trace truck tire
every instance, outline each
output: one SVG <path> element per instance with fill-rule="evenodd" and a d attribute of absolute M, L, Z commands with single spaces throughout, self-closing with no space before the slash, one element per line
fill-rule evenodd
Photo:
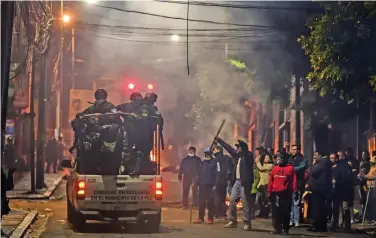
<path fill-rule="evenodd" d="M 155 215 L 152 217 L 148 219 L 148 223 L 146 227 L 147 227 L 148 232 L 152 233 L 156 233 L 160 231 L 159 230 L 161 222 L 161 212 L 160 212 L 156 215 Z"/>
<path fill-rule="evenodd" d="M 74 219 L 74 215 L 75 211 L 74 208 L 70 202 L 68 198 L 67 200 L 67 219 L 68 223 L 72 223 Z"/>
<path fill-rule="evenodd" d="M 67 219 L 70 224 L 71 224 L 73 229 L 79 231 L 80 231 L 84 230 L 86 222 L 85 218 L 80 213 L 76 212 L 75 208 L 74 207 L 69 201 L 67 198 Z"/>

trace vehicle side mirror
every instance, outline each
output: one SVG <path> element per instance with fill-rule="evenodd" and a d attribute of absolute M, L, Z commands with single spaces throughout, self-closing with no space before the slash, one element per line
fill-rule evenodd
<path fill-rule="evenodd" d="M 61 167 L 66 168 L 72 168 L 71 160 L 62 160 L 61 165 Z"/>

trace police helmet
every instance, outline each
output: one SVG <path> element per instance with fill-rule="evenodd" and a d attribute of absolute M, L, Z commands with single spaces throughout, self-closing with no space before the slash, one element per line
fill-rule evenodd
<path fill-rule="evenodd" d="M 156 102 L 158 97 L 157 94 L 153 93 L 148 93 L 145 95 L 145 99 L 147 99 L 153 103 L 155 103 Z"/>
<path fill-rule="evenodd" d="M 130 99 L 131 101 L 142 100 L 143 98 L 141 94 L 142 93 L 137 92 L 133 92 L 130 96 Z"/>
<path fill-rule="evenodd" d="M 107 99 L 107 94 L 106 90 L 105 90 L 101 88 L 97 90 L 96 90 L 94 95 L 96 100 L 103 100 Z"/>
<path fill-rule="evenodd" d="M 210 154 L 211 150 L 211 148 L 207 147 L 209 148 L 205 148 L 204 151 L 205 154 Z"/>

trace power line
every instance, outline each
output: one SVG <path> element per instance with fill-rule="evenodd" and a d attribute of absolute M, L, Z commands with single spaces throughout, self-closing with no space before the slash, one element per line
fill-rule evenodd
<path fill-rule="evenodd" d="M 75 24 L 80 25 L 89 26 L 93 27 L 114 28 L 119 28 L 134 29 L 145 30 L 166 31 L 186 31 L 186 29 L 184 28 L 173 28 L 153 27 L 132 26 L 126 25 L 114 25 L 98 24 L 94 24 L 83 22 L 78 22 Z M 227 31 L 233 32 L 256 31 L 254 30 L 261 31 L 275 31 L 274 29 L 270 29 L 260 28 L 252 29 L 252 27 L 241 27 L 243 28 L 237 27 L 239 28 L 204 28 L 206 29 L 192 28 L 188 30 L 190 31 L 205 32 L 215 31 L 214 32 L 222 31 L 226 32 Z"/>
<path fill-rule="evenodd" d="M 98 5 L 94 4 L 95 6 L 108 9 L 115 10 L 123 12 L 139 14 L 163 18 L 167 19 L 182 20 L 186 21 L 188 20 L 185 18 L 179 17 L 175 17 L 164 15 L 157 14 L 139 11 L 133 10 L 128 10 L 115 7 L 106 6 Z M 206 20 L 193 19 L 189 19 L 188 21 L 192 22 L 196 22 L 212 24 L 222 25 L 235 26 L 248 27 L 267 28 L 265 29 L 276 28 L 273 26 L 267 26 L 259 25 L 245 24 L 229 23 L 221 22 Z"/>
<path fill-rule="evenodd" d="M 232 4 L 212 3 L 208 2 L 202 2 L 194 1 L 189 3 L 192 4 L 190 5 L 209 7 L 213 7 L 230 8 L 236 9 L 257 10 L 273 10 L 292 11 L 296 11 L 307 10 L 305 11 L 314 10 L 318 10 L 319 8 L 299 7 L 283 7 L 263 6 L 252 6 L 248 5 Z M 179 4 L 187 4 L 187 3 L 183 1 L 179 1 L 159 0 L 153 0 L 156 2 L 166 3 Z"/>
<path fill-rule="evenodd" d="M 275 35 L 275 32 L 227 32 L 229 33 L 223 32 L 215 32 L 213 33 L 190 33 L 191 38 L 192 37 L 206 37 L 216 38 L 235 37 L 239 36 L 250 37 L 264 37 L 268 36 Z M 143 32 L 133 30 L 121 29 L 120 32 L 118 28 L 107 28 L 105 27 L 102 31 L 117 35 L 127 35 L 125 34 L 140 36 L 171 36 L 173 33 L 177 33 L 172 31 L 171 32 L 149 31 Z M 91 27 L 86 25 L 82 25 L 80 24 L 75 26 L 77 27 L 75 28 L 79 28 L 87 30 L 97 30 L 97 27 Z M 185 37 L 184 33 L 181 37 Z"/>
<path fill-rule="evenodd" d="M 243 36 L 240 36 L 236 37 L 230 37 L 223 39 L 208 40 L 192 41 L 188 42 L 191 44 L 198 44 L 209 43 L 207 44 L 223 43 L 227 42 L 239 44 L 247 44 L 257 42 L 278 42 L 280 41 L 275 39 L 273 40 L 249 40 L 249 38 L 253 38 L 255 37 Z M 89 33 L 96 36 L 109 39 L 126 41 L 131 42 L 140 43 L 153 44 L 157 45 L 161 44 L 170 45 L 185 45 L 186 41 L 175 42 L 167 41 L 155 41 L 139 40 L 120 37 L 115 36 L 111 34 L 112 35 L 98 34 L 100 33 L 87 32 Z M 235 40 L 240 40 L 242 39 L 246 39 L 246 41 L 237 41 Z"/>

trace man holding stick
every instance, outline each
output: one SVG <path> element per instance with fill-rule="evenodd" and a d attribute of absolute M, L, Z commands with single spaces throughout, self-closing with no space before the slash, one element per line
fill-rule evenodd
<path fill-rule="evenodd" d="M 238 142 L 235 149 L 221 139 L 216 136 L 216 142 L 220 144 L 224 149 L 228 151 L 235 161 L 234 160 L 234 165 L 235 163 L 232 179 L 232 187 L 230 199 L 230 206 L 229 204 L 230 212 L 229 216 L 230 222 L 224 227 L 229 228 L 237 228 L 237 220 L 236 205 L 240 198 L 242 203 L 244 212 L 244 230 L 248 231 L 251 230 L 251 213 L 252 209 L 250 209 L 252 199 L 250 193 L 252 186 L 254 178 L 253 171 L 253 166 L 254 162 L 253 155 L 248 149 L 248 145 L 244 141 L 238 140 Z"/>

